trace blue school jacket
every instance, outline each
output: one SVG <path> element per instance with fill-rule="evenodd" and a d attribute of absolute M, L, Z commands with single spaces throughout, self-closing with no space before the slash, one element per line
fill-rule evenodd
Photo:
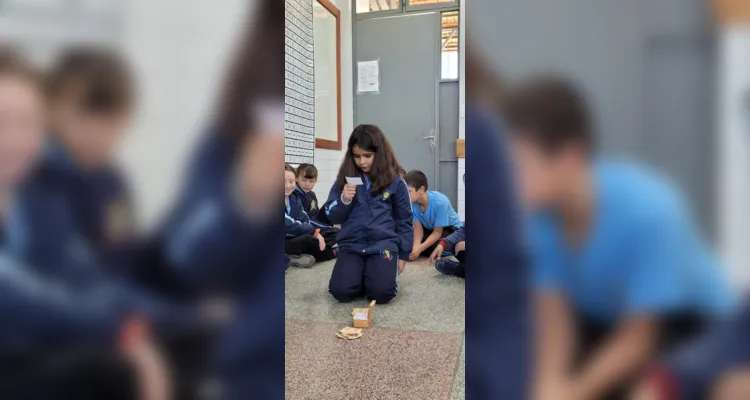
<path fill-rule="evenodd" d="M 463 226 L 442 240 L 449 246 L 443 250 L 449 250 L 453 248 L 460 242 L 466 240 L 465 226 Z"/>
<path fill-rule="evenodd" d="M 62 283 L 44 279 L 6 253 L 0 256 L 0 323 L 4 327 L 0 332 L 0 357 L 9 355 L 32 354 L 45 350 L 83 347 L 109 349 L 114 348 L 119 327 L 125 316 L 123 310 L 109 300 L 108 294 L 100 292 L 84 292 L 72 290 Z"/>
<path fill-rule="evenodd" d="M 363 254 L 369 254 L 378 253 L 384 250 L 396 251 L 402 260 L 407 260 L 412 250 L 413 240 L 412 210 L 407 186 L 404 180 L 397 176 L 384 193 L 375 193 L 368 190 L 368 184 L 357 186 L 355 197 L 349 205 L 344 204 L 341 198 L 343 189 L 334 185 L 330 192 L 328 200 L 324 207 L 325 213 L 331 223 L 343 225 L 337 237 L 339 248 Z"/>
<path fill-rule="evenodd" d="M 53 351 L 68 347 L 113 348 L 118 329 L 124 315 L 112 301 L 109 293 L 102 291 L 96 292 L 75 290 L 63 282 L 46 279 L 14 257 L 10 246 L 15 238 L 10 231 L 17 222 L 12 216 L 6 216 L 0 223 L 0 305 L 0 325 L 4 327 L 0 331 L 0 358 L 37 354 L 41 351 Z"/>
<path fill-rule="evenodd" d="M 304 206 L 299 197 L 295 196 L 289 196 L 289 204 L 286 208 L 285 215 L 285 230 L 287 238 L 305 235 L 312 235 L 317 228 L 321 228 L 326 226 L 311 220 L 305 211 Z"/>
<path fill-rule="evenodd" d="M 693 342 L 679 349 L 675 354 L 669 355 L 664 359 L 658 371 L 666 375 L 668 385 L 674 386 L 663 388 L 676 394 L 676 398 L 687 400 L 700 400 L 708 398 L 710 390 L 723 374 L 733 370 L 750 367 L 750 344 L 748 340 L 750 333 L 750 302 L 746 301 L 738 313 L 731 318 L 718 324 Z"/>
<path fill-rule="evenodd" d="M 310 218 L 316 217 L 319 211 L 319 205 L 318 200 L 315 192 L 311 191 L 306 193 L 297 185 L 293 194 L 296 197 L 302 202 L 303 208 Z"/>
<path fill-rule="evenodd" d="M 186 180 L 178 199 L 163 228 L 166 258 L 172 270 L 195 290 L 196 295 L 207 294 L 222 294 L 236 301 L 235 317 L 231 325 L 217 337 L 214 359 L 218 370 L 227 385 L 226 399 L 265 399 L 284 398 L 284 268 L 285 258 L 283 246 L 284 228 L 281 219 L 282 204 L 278 201 L 278 209 L 268 211 L 255 216 L 247 216 L 238 209 L 231 185 L 237 159 L 233 144 L 228 137 L 211 130 L 199 144 L 190 161 Z"/>
<path fill-rule="evenodd" d="M 190 310 L 171 303 L 143 289 L 132 281 L 132 267 L 136 260 L 134 236 L 128 225 L 133 221 L 126 210 L 129 199 L 122 180 L 115 169 L 107 168 L 94 172 L 83 172 L 58 145 L 50 144 L 38 168 L 19 191 L 11 217 L 14 222 L 9 231 L 9 251 L 28 268 L 51 280 L 58 280 L 79 290 L 107 288 L 111 294 L 124 308 L 152 319 L 157 326 L 176 330 L 193 325 L 197 317 Z"/>
<path fill-rule="evenodd" d="M 491 175 L 469 174 L 466 181 L 466 221 L 473 232 L 470 259 L 471 269 L 467 275 L 466 308 L 466 357 L 471 360 L 466 367 L 467 384 L 466 397 L 472 399 L 528 399 L 527 387 L 530 380 L 532 330 L 528 289 L 530 272 L 525 250 L 521 211 L 517 201 L 511 161 L 502 125 L 493 115 L 494 110 L 479 107 L 475 104 L 468 104 L 466 111 L 466 124 L 467 150 L 466 169 L 474 171 L 494 171 Z"/>
<path fill-rule="evenodd" d="M 318 202 L 317 195 L 312 191 L 305 193 L 298 185 L 290 197 L 295 197 L 302 202 L 303 208 L 311 220 L 326 227 L 331 227 L 333 224 L 328 220 L 326 214 L 320 211 L 321 204 Z"/>

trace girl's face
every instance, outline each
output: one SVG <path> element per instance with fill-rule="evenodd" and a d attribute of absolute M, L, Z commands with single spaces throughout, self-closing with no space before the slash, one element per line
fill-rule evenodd
<path fill-rule="evenodd" d="M 285 171 L 285 196 L 289 196 L 295 190 L 296 182 L 296 178 L 294 173 L 290 171 Z"/>
<path fill-rule="evenodd" d="M 354 145 L 352 149 L 353 158 L 355 163 L 365 174 L 369 173 L 372 167 L 374 159 L 374 153 L 375 152 L 360 148 L 358 145 Z"/>
<path fill-rule="evenodd" d="M 0 76 L 0 187 L 6 187 L 14 185 L 21 181 L 32 166 L 40 152 L 44 137 L 44 107 L 42 95 L 36 87 L 27 81 L 14 77 Z"/>

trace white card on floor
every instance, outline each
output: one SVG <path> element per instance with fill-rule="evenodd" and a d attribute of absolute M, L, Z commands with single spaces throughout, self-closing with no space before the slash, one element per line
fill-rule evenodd
<path fill-rule="evenodd" d="M 362 185 L 363 185 L 363 182 L 361 178 L 359 177 L 346 177 L 346 180 L 347 184 Z"/>

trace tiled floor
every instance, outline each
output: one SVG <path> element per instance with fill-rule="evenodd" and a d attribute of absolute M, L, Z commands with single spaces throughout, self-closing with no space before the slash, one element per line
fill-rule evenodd
<path fill-rule="evenodd" d="M 390 304 L 375 307 L 373 327 L 366 329 L 363 338 L 351 341 L 336 338 L 335 332 L 345 326 L 351 326 L 351 310 L 355 307 L 365 307 L 367 303 L 364 299 L 351 304 L 339 304 L 327 293 L 327 284 L 334 262 L 321 263 L 308 270 L 290 268 L 286 275 L 286 391 L 288 400 L 306 399 L 315 400 L 384 399 L 433 400 L 437 399 L 454 400 L 464 399 L 464 280 L 440 275 L 423 261 L 407 264 L 406 271 L 399 278 L 399 295 Z"/>

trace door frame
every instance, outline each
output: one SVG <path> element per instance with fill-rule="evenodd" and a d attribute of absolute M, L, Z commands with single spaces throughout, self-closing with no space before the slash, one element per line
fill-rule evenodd
<path fill-rule="evenodd" d="M 437 32 L 435 32 L 435 45 L 437 49 L 436 62 L 436 78 L 434 86 L 435 105 L 434 138 L 436 147 L 433 153 L 434 182 L 429 185 L 431 186 L 440 182 L 440 163 L 439 150 L 441 145 L 439 137 L 440 127 L 439 100 L 440 102 L 440 84 L 443 82 L 453 82 L 456 80 L 449 80 L 443 81 L 441 73 L 441 59 L 442 49 L 441 45 L 442 23 L 442 13 L 453 11 L 461 12 L 459 3 L 444 5 L 442 4 L 425 6 L 414 9 L 409 9 L 402 1 L 400 10 L 384 11 L 359 14 L 356 13 L 356 3 L 350 10 L 352 18 L 352 78 L 356 83 L 357 65 L 357 43 L 356 26 L 358 21 L 372 19 L 380 19 L 400 17 L 423 14 L 434 13 L 437 19 Z M 357 122 L 357 84 L 352 85 L 353 105 L 353 120 L 356 127 Z M 464 33 L 459 31 L 459 35 Z"/>

